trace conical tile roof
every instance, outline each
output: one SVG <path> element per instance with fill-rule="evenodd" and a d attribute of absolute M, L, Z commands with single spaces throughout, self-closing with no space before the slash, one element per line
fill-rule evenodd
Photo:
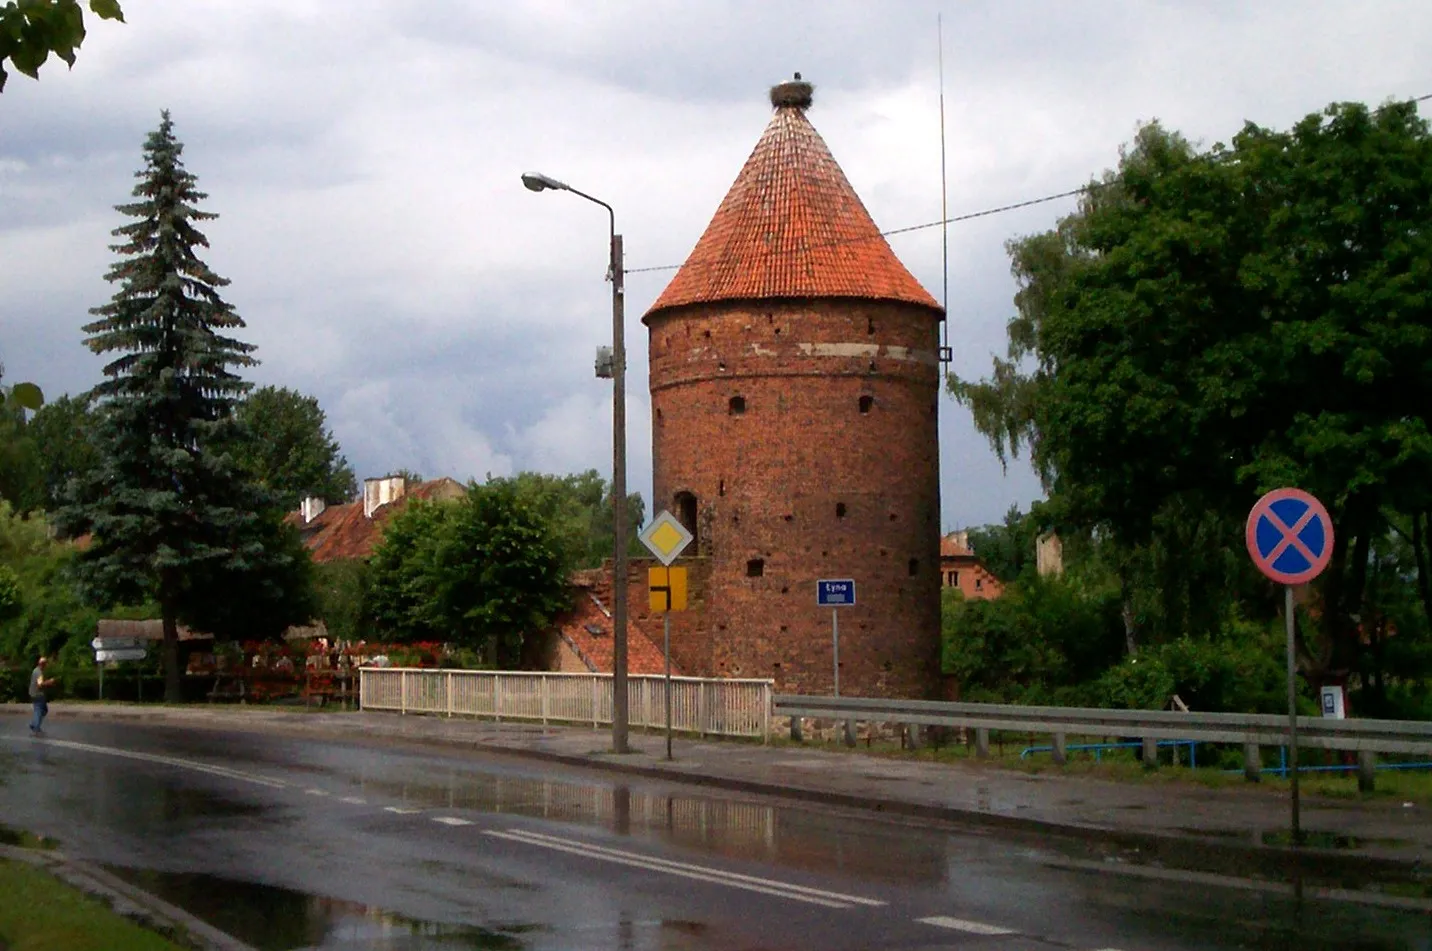
<path fill-rule="evenodd" d="M 805 115 L 811 87 L 799 82 L 782 84 L 771 91 L 776 112 L 692 253 L 646 315 L 692 303 L 775 298 L 858 298 L 907 302 L 940 310 L 938 303 L 897 259 L 822 139 Z"/>

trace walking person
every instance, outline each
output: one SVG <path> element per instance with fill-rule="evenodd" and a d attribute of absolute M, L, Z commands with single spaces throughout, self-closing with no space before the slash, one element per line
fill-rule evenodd
<path fill-rule="evenodd" d="M 48 662 L 46 657 L 40 656 L 30 678 L 29 692 L 33 707 L 33 713 L 30 729 L 33 734 L 41 736 L 43 720 L 48 713 L 48 705 L 45 689 L 52 686 L 57 682 L 52 678 L 45 678 L 44 673 Z"/>

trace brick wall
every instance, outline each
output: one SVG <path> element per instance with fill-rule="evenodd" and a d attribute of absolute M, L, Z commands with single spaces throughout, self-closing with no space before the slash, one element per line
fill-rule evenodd
<path fill-rule="evenodd" d="M 682 650 L 691 657 L 690 672 L 719 676 L 772 677 L 780 690 L 825 693 L 832 687 L 831 612 L 815 606 L 816 579 L 854 577 L 860 603 L 840 613 L 842 694 L 923 697 L 938 691 L 939 615 L 938 365 L 936 357 L 938 322 L 926 307 L 882 302 L 818 300 L 694 305 L 649 317 L 653 430 L 654 508 L 683 513 L 683 500 L 693 497 L 699 559 L 707 564 L 700 621 L 690 625 Z"/>

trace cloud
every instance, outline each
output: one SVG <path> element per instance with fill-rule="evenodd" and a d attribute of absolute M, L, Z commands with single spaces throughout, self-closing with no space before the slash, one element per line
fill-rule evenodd
<path fill-rule="evenodd" d="M 569 194 L 526 192 L 517 176 L 535 168 L 610 201 L 633 268 L 681 263 L 699 236 L 769 119 L 765 87 L 799 70 L 818 87 L 811 116 L 879 225 L 895 229 L 941 217 L 937 14 L 943 16 L 949 212 L 959 214 L 1075 187 L 1112 164 L 1140 121 L 1156 118 L 1206 143 L 1230 137 L 1247 118 L 1282 127 L 1335 99 L 1380 100 L 1432 91 L 1423 62 L 1432 31 L 1432 8 L 1414 1 L 1342 6 L 1298 2 L 1175 4 L 747 0 L 503 3 L 276 0 L 150 0 L 127 11 L 128 24 L 95 23 L 73 71 L 48 66 L 38 83 L 16 76 L 0 103 L 0 359 L 55 394 L 92 387 L 103 363 L 83 348 L 79 328 L 113 290 L 104 282 L 115 205 L 128 199 L 144 138 L 168 107 L 217 220 L 207 224 L 207 262 L 234 283 L 227 290 L 259 348 L 255 382 L 285 384 L 318 397 L 360 478 L 403 467 L 464 478 L 528 469 L 610 471 L 610 383 L 592 378 L 593 350 L 610 339 L 606 212 Z M 1014 290 L 1003 243 L 1049 226 L 1075 206 L 1069 199 L 949 227 L 949 335 L 959 375 L 980 377 L 1003 344 Z M 1015 461 L 1006 475 L 964 410 L 947 397 L 941 403 L 942 516 L 947 526 L 991 521 L 1040 494 L 1028 465 Z M 637 320 L 672 276 L 664 270 L 628 276 L 630 486 L 651 486 L 645 331 Z M 940 228 L 892 237 L 891 245 L 928 289 L 944 293 Z"/>

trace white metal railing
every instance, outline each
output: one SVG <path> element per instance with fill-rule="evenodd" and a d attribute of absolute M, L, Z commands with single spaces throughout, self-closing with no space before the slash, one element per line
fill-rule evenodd
<path fill-rule="evenodd" d="M 598 727 L 612 722 L 612 678 L 610 674 L 574 673 L 506 672 L 365 667 L 360 669 L 360 707 L 365 710 L 481 717 L 551 723 L 587 724 Z M 704 735 L 770 738 L 773 680 L 672 677 L 671 681 L 672 725 L 675 731 Z M 662 729 L 665 725 L 665 677 L 633 674 L 628 679 L 629 725 Z"/>

